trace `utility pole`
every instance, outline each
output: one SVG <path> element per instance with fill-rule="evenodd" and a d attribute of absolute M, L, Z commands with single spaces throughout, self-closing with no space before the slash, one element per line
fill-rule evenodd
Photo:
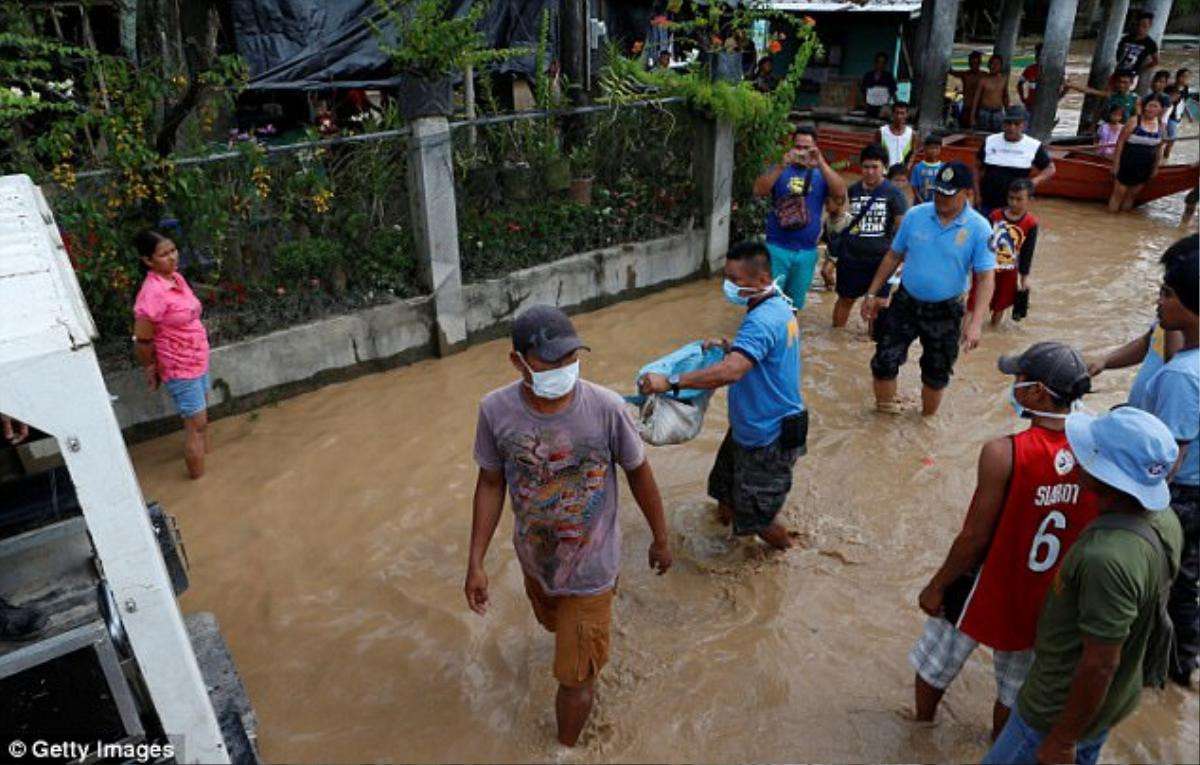
<path fill-rule="evenodd" d="M 1088 79 L 1088 87 L 1107 91 L 1115 66 L 1116 50 L 1124 28 L 1130 0 L 1108 0 L 1106 12 L 1103 17 L 1095 47 Z M 1101 116 L 1097 113 L 1105 100 L 1097 96 L 1087 95 L 1082 106 L 1077 134 L 1082 135 L 1089 133 Z"/>
<path fill-rule="evenodd" d="M 1071 40 L 1078 0 L 1051 0 L 1045 31 L 1038 83 L 1029 133 L 1040 140 L 1048 139 L 1054 126 L 1061 87 L 1064 80 L 1067 55 Z"/>
<path fill-rule="evenodd" d="M 1004 62 L 1004 71 L 1007 75 L 1012 69 L 1016 46 L 1020 31 L 1024 0 L 1004 0 L 1001 11 L 994 52 L 1002 57 Z"/>
<path fill-rule="evenodd" d="M 926 135 L 941 124 L 942 119 L 945 85 L 953 48 L 960 1 L 956 0 L 936 0 L 934 10 L 930 20 L 930 32 L 927 47 L 922 58 L 920 109 L 918 127 L 921 134 Z"/>

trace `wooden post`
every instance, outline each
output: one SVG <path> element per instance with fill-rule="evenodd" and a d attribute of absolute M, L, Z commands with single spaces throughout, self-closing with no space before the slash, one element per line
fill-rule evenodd
<path fill-rule="evenodd" d="M 994 52 L 1002 57 L 1004 62 L 1004 70 L 1007 75 L 1012 69 L 1016 46 L 1020 31 L 1024 0 L 1004 0 L 999 21 L 999 25 Z"/>
<path fill-rule="evenodd" d="M 1029 134 L 1043 141 L 1049 137 L 1055 122 L 1060 89 L 1064 79 L 1067 55 L 1071 40 L 1078 0 L 1051 0 L 1046 23 L 1039 77 L 1032 118 L 1028 130 Z"/>
<path fill-rule="evenodd" d="M 916 29 L 911 66 L 912 70 L 912 92 L 909 97 L 912 105 L 919 105 L 921 101 L 921 96 L 924 79 L 924 59 L 930 34 L 931 21 L 935 11 L 936 0 L 922 0 L 920 15 Z"/>
<path fill-rule="evenodd" d="M 930 23 L 930 35 L 923 57 L 920 109 L 918 126 L 920 134 L 925 135 L 941 124 L 945 86 L 953 47 L 960 2 L 956 0 L 935 0 L 935 6 Z"/>
<path fill-rule="evenodd" d="M 1116 50 L 1123 31 L 1130 0 L 1108 0 L 1095 47 L 1088 80 L 1088 87 L 1100 90 L 1107 90 L 1115 67 Z M 1101 97 L 1087 95 L 1082 106 L 1077 134 L 1082 135 L 1091 133 L 1096 123 L 1101 117 L 1098 113 L 1104 101 Z"/>

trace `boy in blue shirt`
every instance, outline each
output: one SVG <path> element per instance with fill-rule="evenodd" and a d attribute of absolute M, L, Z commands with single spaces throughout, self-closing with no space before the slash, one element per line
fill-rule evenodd
<path fill-rule="evenodd" d="M 724 338 L 705 341 L 705 349 L 720 344 L 728 353 L 723 361 L 706 368 L 669 377 L 653 373 L 645 374 L 638 385 L 644 394 L 665 393 L 683 388 L 710 390 L 729 384 L 728 400 L 730 429 L 720 447 L 708 479 L 708 494 L 718 502 L 718 516 L 724 524 L 732 523 L 735 535 L 756 535 L 778 550 L 792 547 L 791 533 L 776 519 L 791 488 L 794 464 L 805 453 L 808 417 L 800 389 L 800 336 L 796 317 L 771 278 L 772 266 L 767 248 L 759 242 L 745 242 L 734 247 L 726 257 L 724 290 L 726 300 L 747 310 L 737 335 L 732 342 Z"/>
<path fill-rule="evenodd" d="M 924 141 L 924 148 L 922 160 L 913 166 L 910 178 L 910 185 L 913 191 L 913 203 L 917 204 L 932 201 L 932 185 L 943 164 L 940 159 L 943 142 L 939 136 L 929 135 Z"/>
<path fill-rule="evenodd" d="M 1200 446 L 1196 443 L 1200 430 L 1200 273 L 1200 248 L 1197 234 L 1176 241 L 1163 258 L 1166 269 L 1157 304 L 1158 321 L 1164 330 L 1181 332 L 1184 339 L 1183 347 L 1148 381 L 1136 400 L 1131 397 L 1130 403 L 1155 415 L 1166 424 L 1180 448 L 1180 456 L 1169 476 L 1172 508 L 1184 530 L 1184 544 L 1180 571 L 1172 587 L 1168 608 L 1176 633 L 1177 649 L 1170 673 L 1173 680 L 1186 688 L 1197 665 L 1197 655 L 1200 650 L 1200 465 Z"/>

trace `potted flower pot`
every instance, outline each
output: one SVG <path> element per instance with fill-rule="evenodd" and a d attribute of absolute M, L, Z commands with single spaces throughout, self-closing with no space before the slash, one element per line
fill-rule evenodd
<path fill-rule="evenodd" d="M 402 116 L 409 122 L 419 118 L 440 116 L 447 117 L 453 113 L 453 93 L 452 82 L 449 77 L 431 77 L 423 75 L 412 74 L 402 78 L 398 87 L 398 101 Z"/>
<path fill-rule="evenodd" d="M 512 164 L 506 164 L 501 170 L 501 185 L 506 198 L 513 201 L 526 201 L 530 200 L 533 175 L 532 168 L 525 161 Z"/>
<path fill-rule="evenodd" d="M 569 183 L 568 198 L 574 203 L 587 206 L 591 204 L 592 198 L 593 179 L 590 177 L 584 177 L 580 178 L 572 178 Z"/>
<path fill-rule="evenodd" d="M 702 54 L 702 61 L 709 74 L 710 80 L 715 83 L 719 82 L 738 83 L 743 79 L 742 64 L 742 56 L 741 52 L 711 51 Z"/>
<path fill-rule="evenodd" d="M 558 156 L 547 159 L 543 167 L 543 182 L 548 191 L 559 192 L 567 190 L 571 182 L 571 170 L 569 161 L 565 157 Z"/>

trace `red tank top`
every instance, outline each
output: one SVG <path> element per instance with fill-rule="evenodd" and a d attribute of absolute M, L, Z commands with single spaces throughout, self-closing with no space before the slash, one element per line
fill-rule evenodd
<path fill-rule="evenodd" d="M 1033 648 L 1038 616 L 1045 592 L 1058 566 L 1081 531 L 1095 518 L 1098 512 L 1095 496 L 1080 489 L 1080 473 L 1065 434 L 1034 425 L 1013 437 L 1013 470 L 1007 495 L 990 547 L 958 622 L 959 629 L 993 650 L 1020 651 Z"/>

